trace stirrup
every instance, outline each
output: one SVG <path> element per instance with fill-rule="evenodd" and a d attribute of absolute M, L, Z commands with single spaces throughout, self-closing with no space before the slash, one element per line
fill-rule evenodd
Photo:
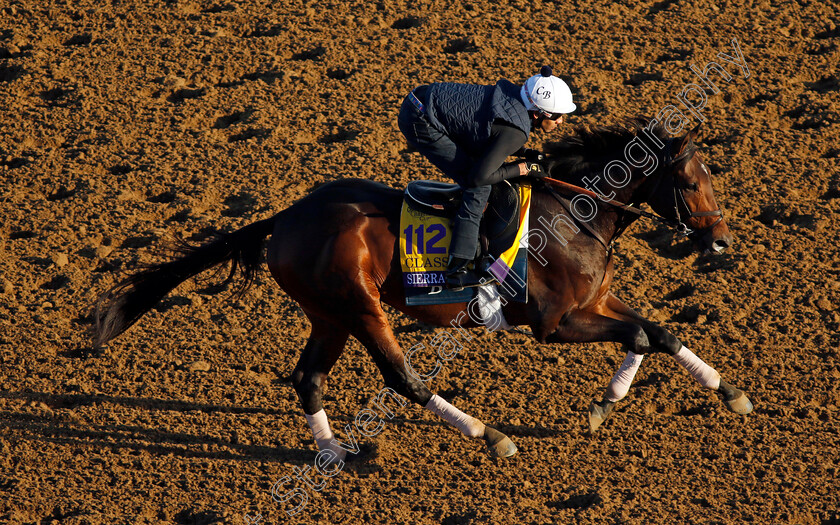
<path fill-rule="evenodd" d="M 498 280 L 493 275 L 486 271 L 470 270 L 465 270 L 449 273 L 445 275 L 446 288 L 455 291 L 460 291 L 465 288 L 483 286 L 489 284 L 498 284 Z"/>
<path fill-rule="evenodd" d="M 446 288 L 455 291 L 460 291 L 464 289 L 468 283 L 467 282 L 467 277 L 468 271 L 464 269 L 465 270 L 452 272 L 445 275 L 445 282 Z"/>

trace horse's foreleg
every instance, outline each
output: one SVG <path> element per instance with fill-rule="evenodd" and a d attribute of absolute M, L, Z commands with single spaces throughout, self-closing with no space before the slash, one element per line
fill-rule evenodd
<path fill-rule="evenodd" d="M 601 401 L 593 401 L 590 405 L 589 424 L 590 422 L 590 431 L 593 432 L 604 422 L 611 413 L 615 404 L 626 396 L 644 357 L 644 355 L 637 354 L 632 351 L 628 351 L 624 360 L 615 374 L 612 378 L 605 392 Z"/>
<path fill-rule="evenodd" d="M 347 452 L 342 448 L 333 444 L 332 441 L 335 436 L 331 428 L 322 404 L 323 385 L 329 372 L 339 357 L 349 336 L 349 332 L 310 315 L 312 326 L 310 337 L 292 374 L 292 381 L 304 410 L 306 419 L 311 429 L 319 451 L 332 451 L 325 464 L 338 463 L 344 459 Z"/>
<path fill-rule="evenodd" d="M 681 343 L 678 338 L 658 325 L 646 319 L 633 309 L 626 305 L 610 293 L 605 303 L 606 315 L 620 319 L 638 323 L 645 331 L 651 343 L 652 350 L 668 353 L 703 387 L 717 391 L 722 397 L 728 409 L 734 413 L 747 414 L 751 412 L 753 407 L 751 402 L 743 392 L 722 380 L 720 374 Z"/>
<path fill-rule="evenodd" d="M 644 330 L 636 324 L 597 313 L 585 311 L 574 311 L 565 317 L 556 331 L 547 338 L 547 342 L 597 342 L 612 341 L 622 343 L 627 350 L 627 355 L 619 369 L 610 382 L 601 401 L 593 401 L 590 406 L 589 421 L 591 433 L 595 431 L 609 416 L 616 402 L 624 398 L 627 394 L 645 353 L 650 349 L 650 342 Z"/>

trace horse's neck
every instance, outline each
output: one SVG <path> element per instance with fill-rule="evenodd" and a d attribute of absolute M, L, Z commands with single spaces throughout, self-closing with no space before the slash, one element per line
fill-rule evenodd
<path fill-rule="evenodd" d="M 589 181 L 598 181 L 590 184 L 583 180 L 584 174 L 574 177 L 564 178 L 567 182 L 595 191 L 620 203 L 636 206 L 644 199 L 639 195 L 640 188 L 647 182 L 647 178 L 641 173 L 635 170 L 633 171 L 631 181 L 622 188 L 616 188 L 604 179 L 602 170 L 585 175 Z M 590 197 L 585 200 L 589 203 L 595 203 L 596 209 L 595 216 L 585 222 L 600 235 L 603 240 L 609 243 L 619 236 L 639 217 L 631 212 L 627 212 L 600 199 Z M 584 221 L 586 217 L 575 214 L 575 218 L 579 223 Z M 580 207 L 586 206 L 581 202 Z"/>

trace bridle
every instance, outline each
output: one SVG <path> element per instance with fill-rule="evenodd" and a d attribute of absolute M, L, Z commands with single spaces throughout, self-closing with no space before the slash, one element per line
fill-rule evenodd
<path fill-rule="evenodd" d="M 562 181 L 548 177 L 540 179 L 547 183 L 546 188 L 565 208 L 566 206 L 561 197 L 551 186 L 561 187 L 576 193 L 596 198 L 614 207 L 641 217 L 648 218 L 664 224 L 674 229 L 679 236 L 693 238 L 699 236 L 712 229 L 724 219 L 720 208 L 711 211 L 693 212 L 689 207 L 682 189 L 678 188 L 675 172 L 670 169 L 674 198 L 673 202 L 674 218 L 669 218 L 643 210 L 638 207 L 609 198 L 597 192 Z M 710 225 L 696 230 L 689 228 L 686 221 L 695 217 L 718 216 L 717 220 Z M 577 221 L 610 251 L 613 242 L 625 228 L 620 228 L 607 243 L 593 228 L 583 221 Z M 674 138 L 667 140 L 664 148 L 663 169 L 671 165 L 675 160 L 671 153 Z M 653 196 L 665 177 L 659 176 L 649 194 Z M 687 214 L 685 222 L 680 210 L 681 205 Z"/>
<path fill-rule="evenodd" d="M 678 233 L 688 237 L 693 237 L 700 236 L 706 232 L 711 230 L 723 220 L 722 212 L 720 208 L 715 210 L 700 212 L 692 212 L 688 206 L 684 196 L 683 190 L 677 188 L 675 180 L 674 188 L 675 202 L 674 208 L 678 223 Z M 717 216 L 718 218 L 710 225 L 697 230 L 692 230 L 683 222 L 679 207 L 680 202 L 688 213 L 688 219 L 699 217 Z M 675 178 L 672 173 L 672 177 Z"/>
<path fill-rule="evenodd" d="M 675 227 L 677 234 L 686 237 L 693 238 L 700 236 L 706 232 L 711 230 L 723 220 L 722 210 L 719 208 L 710 211 L 696 212 L 691 211 L 685 198 L 684 190 L 679 188 L 677 184 L 676 175 L 674 170 L 669 170 L 670 176 L 672 183 L 674 199 L 673 206 L 676 226 Z M 700 217 L 709 217 L 717 215 L 718 219 L 708 226 L 695 230 L 690 229 L 685 222 L 690 219 Z M 674 161 L 671 151 L 674 138 L 666 140 L 665 149 L 664 164 L 663 168 L 671 165 Z M 650 194 L 653 195 L 664 177 L 659 177 L 656 184 Z M 683 220 L 683 216 L 680 210 L 680 204 L 687 214 L 686 221 Z M 707 172 L 707 174 L 711 179 L 711 174 Z"/>

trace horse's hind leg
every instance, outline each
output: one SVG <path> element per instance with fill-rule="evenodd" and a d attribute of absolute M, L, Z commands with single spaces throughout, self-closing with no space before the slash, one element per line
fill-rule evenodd
<path fill-rule="evenodd" d="M 483 438 L 487 444 L 489 452 L 496 457 L 508 457 L 514 455 L 517 451 L 516 447 L 508 437 L 477 419 L 463 412 L 429 390 L 426 385 L 407 370 L 404 355 L 398 344 L 385 314 L 378 301 L 371 297 L 366 314 L 362 315 L 352 333 L 366 348 L 382 374 L 386 385 L 401 395 L 422 406 L 454 426 L 466 436 L 474 439 Z"/>
<path fill-rule="evenodd" d="M 328 459 L 330 463 L 343 460 L 346 455 L 345 450 L 331 443 L 334 436 L 322 404 L 323 385 L 329 372 L 336 362 L 342 351 L 349 335 L 347 330 L 325 322 L 314 316 L 309 316 L 312 326 L 310 337 L 292 374 L 292 382 L 302 404 L 307 421 L 320 451 L 331 450 L 336 456 Z"/>

